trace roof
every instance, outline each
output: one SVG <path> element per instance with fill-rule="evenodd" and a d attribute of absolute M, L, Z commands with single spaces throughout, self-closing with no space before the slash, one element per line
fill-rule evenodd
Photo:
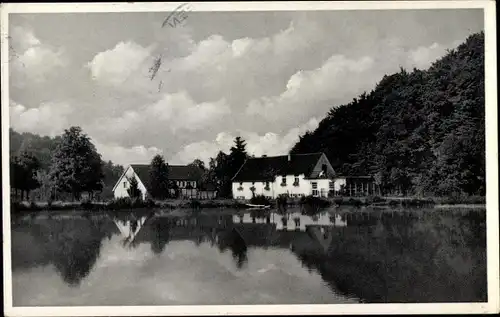
<path fill-rule="evenodd" d="M 323 153 L 311 153 L 309 154 L 290 154 L 290 162 L 287 155 L 268 157 L 248 158 L 233 178 L 233 181 L 273 181 L 276 175 L 301 175 L 299 174 L 309 175 L 316 165 Z"/>
<path fill-rule="evenodd" d="M 168 176 L 169 180 L 176 180 L 195 181 L 199 181 L 199 176 L 203 173 L 198 167 L 186 165 L 168 165 Z M 140 164 L 132 164 L 131 166 L 135 172 L 144 184 L 149 184 L 150 178 L 150 165 Z"/>

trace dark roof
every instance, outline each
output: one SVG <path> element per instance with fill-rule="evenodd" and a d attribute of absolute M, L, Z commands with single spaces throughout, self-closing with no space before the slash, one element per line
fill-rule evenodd
<path fill-rule="evenodd" d="M 303 174 L 307 176 L 311 173 L 323 153 L 313 153 L 309 154 L 294 154 L 290 155 L 290 162 L 288 159 L 288 155 L 269 157 L 248 158 L 243 165 L 233 178 L 233 181 L 273 181 L 276 175 L 298 175 Z"/>
<path fill-rule="evenodd" d="M 168 178 L 171 180 L 176 180 L 197 181 L 202 172 L 199 168 L 194 166 L 180 165 L 168 165 L 169 170 Z M 139 177 L 144 185 L 149 184 L 150 178 L 150 165 L 138 164 L 132 164 L 131 166 L 135 172 Z"/>

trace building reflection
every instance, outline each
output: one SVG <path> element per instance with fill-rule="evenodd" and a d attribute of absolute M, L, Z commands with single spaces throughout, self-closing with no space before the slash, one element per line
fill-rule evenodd
<path fill-rule="evenodd" d="M 192 241 L 197 247 L 206 242 L 223 253 L 227 251 L 231 253 L 236 269 L 242 269 L 249 260 L 248 253 L 249 248 L 285 248 L 297 252 L 304 249 L 325 250 L 324 244 L 332 243 L 327 237 L 330 228 L 346 226 L 340 218 L 324 214 L 312 217 L 298 213 L 290 213 L 285 216 L 271 212 L 263 215 L 247 212 L 240 215 L 199 214 L 195 215 L 157 215 L 149 214 L 140 216 L 133 213 L 113 214 L 86 218 L 80 217 L 38 220 L 27 223 L 23 231 L 24 239 L 28 238 L 36 252 L 30 255 L 15 251 L 12 256 L 14 268 L 31 267 L 53 264 L 65 282 L 70 285 L 78 285 L 89 273 L 99 257 L 103 239 L 119 235 L 122 246 L 126 248 L 135 248 L 142 244 L 149 244 L 152 254 L 161 255 L 172 241 Z M 16 241 L 15 229 L 12 242 Z M 21 239 L 19 243 L 30 243 Z M 20 246 L 12 250 L 23 250 Z"/>

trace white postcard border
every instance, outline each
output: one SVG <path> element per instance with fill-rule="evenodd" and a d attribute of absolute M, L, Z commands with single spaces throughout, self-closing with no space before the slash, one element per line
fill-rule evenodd
<path fill-rule="evenodd" d="M 291 315 L 314 314 L 431 314 L 435 313 L 450 314 L 485 313 L 499 312 L 499 235 L 498 182 L 497 107 L 496 46 L 496 15 L 494 1 L 477 0 L 472 1 L 380 1 L 296 2 L 292 3 L 278 2 L 222 2 L 214 3 L 190 2 L 193 11 L 254 11 L 327 10 L 422 9 L 448 9 L 471 8 L 484 9 L 485 53 L 486 152 L 487 243 L 488 302 L 480 303 L 387 304 L 282 305 L 261 305 L 159 306 L 96 306 L 74 307 L 12 307 L 12 292 L 10 238 L 10 211 L 9 160 L 9 126 L 8 31 L 8 13 L 128 12 L 170 11 L 182 3 L 95 3 L 77 4 L 73 3 L 57 4 L 1 4 L 1 11 L 1 67 L 2 77 L 1 81 L 2 103 L 1 111 L 2 125 L 2 168 L 4 287 L 4 307 L 6 316 L 91 316 L 114 315 L 120 316 L 177 315 L 267 315 L 286 314 Z"/>

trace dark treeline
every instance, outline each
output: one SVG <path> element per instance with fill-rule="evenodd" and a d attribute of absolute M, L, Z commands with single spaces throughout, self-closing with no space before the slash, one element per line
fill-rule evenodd
<path fill-rule="evenodd" d="M 19 133 L 10 128 L 10 176 L 12 193 L 15 199 L 37 201 L 69 200 L 78 201 L 84 198 L 82 194 L 87 194 L 86 199 L 108 200 L 114 198 L 112 189 L 123 172 L 124 168 L 109 161 L 103 161 L 92 141 L 79 127 L 71 127 L 62 134 L 53 138 L 29 133 Z M 196 159 L 188 165 L 196 167 L 199 175 L 194 175 L 202 186 L 209 184 L 215 186 L 220 197 L 231 198 L 231 178 L 241 166 L 247 157 L 245 141 L 238 136 L 228 155 L 220 151 L 216 158 L 211 158 L 209 168 L 205 167 L 204 161 Z M 161 155 L 156 155 L 151 161 L 149 170 L 150 182 L 146 185 L 148 189 L 148 198 L 160 200 L 180 197 L 180 190 L 175 182 L 169 179 L 169 165 Z M 142 198 L 138 185 L 138 181 L 133 177 L 129 191 L 130 198 Z"/>
<path fill-rule="evenodd" d="M 18 133 L 10 128 L 10 171 L 11 185 L 14 196 L 21 199 L 42 200 L 63 199 L 61 200 L 79 199 L 82 193 L 89 193 L 90 198 L 96 193 L 102 200 L 113 197 L 112 189 L 123 170 L 122 166 L 114 164 L 110 161 L 103 161 L 88 137 L 77 127 L 72 127 L 59 136 L 52 138 L 29 133 Z M 74 172 L 79 169 L 79 173 Z"/>
<path fill-rule="evenodd" d="M 465 42 L 434 63 L 428 70 L 415 69 L 410 72 L 402 69 L 397 73 L 384 77 L 370 93 L 364 93 L 348 104 L 333 107 L 315 131 L 306 133 L 292 149 L 291 153 L 325 152 L 338 173 L 349 175 L 374 175 L 377 183 L 381 184 L 385 194 L 398 193 L 405 195 L 429 195 L 444 196 L 485 195 L 485 137 L 484 32 L 469 36 Z"/>

